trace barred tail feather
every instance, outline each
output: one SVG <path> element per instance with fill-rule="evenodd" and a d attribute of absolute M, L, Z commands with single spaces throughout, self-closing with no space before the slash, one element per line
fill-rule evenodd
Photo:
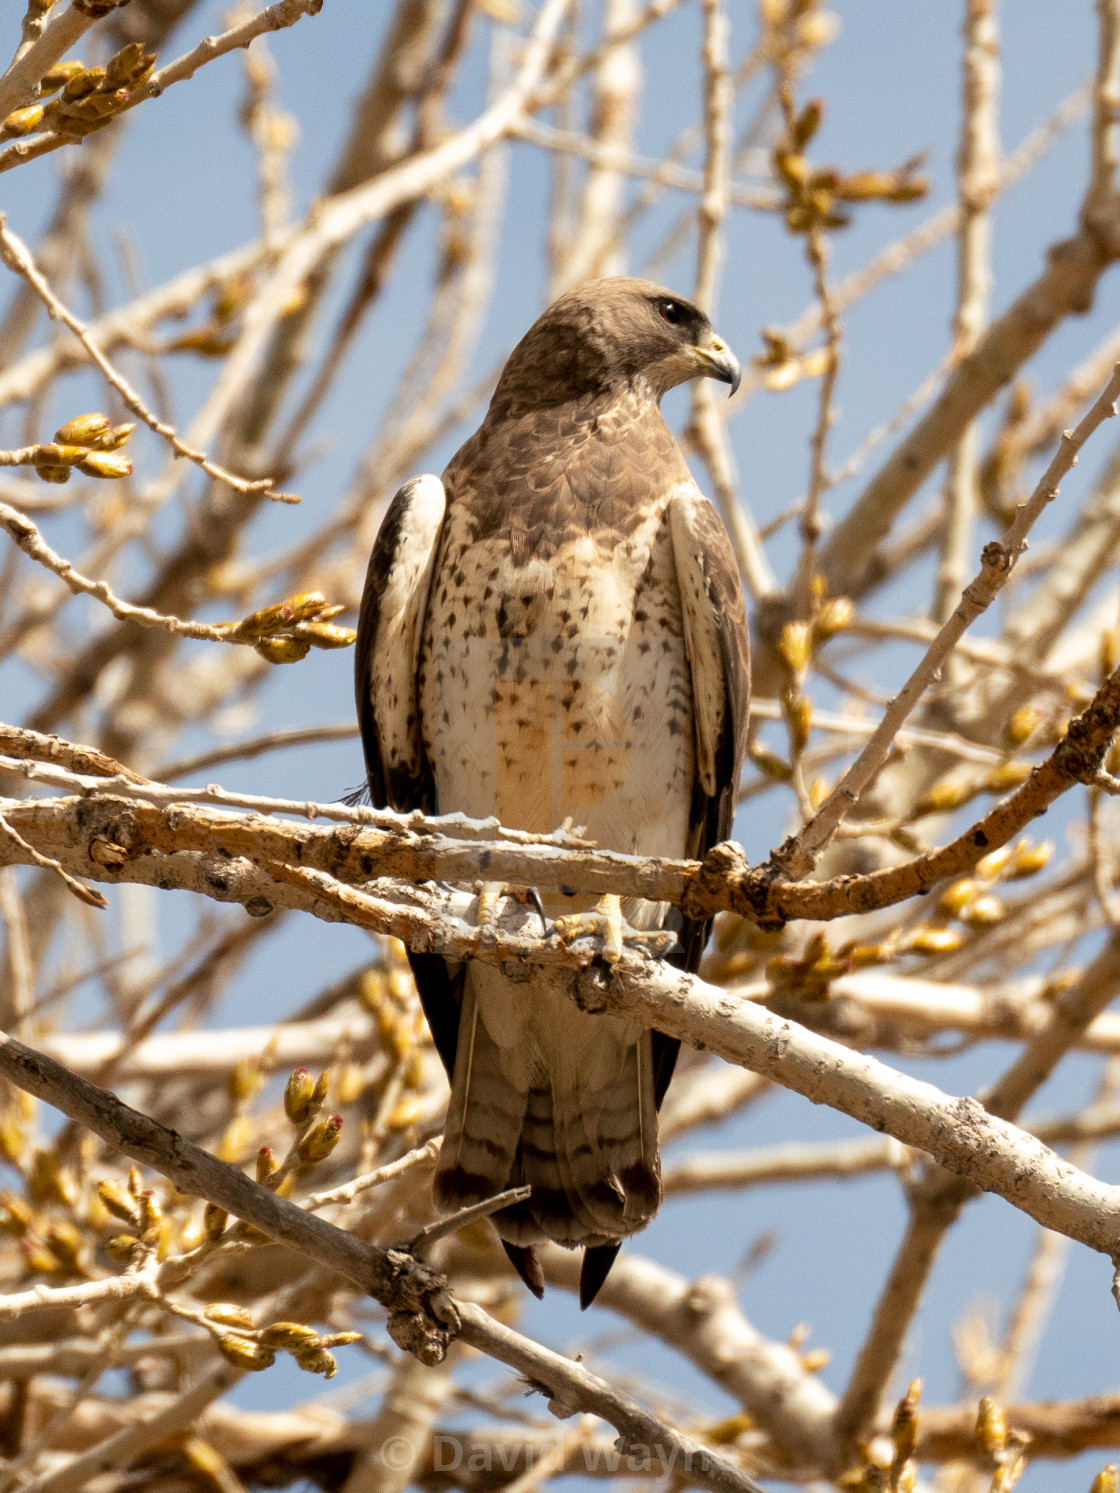
<path fill-rule="evenodd" d="M 661 1192 L 651 1039 L 649 1032 L 615 1018 L 583 1014 L 545 981 L 514 985 L 494 969 L 470 966 L 465 986 L 448 1121 L 435 1180 L 435 1201 L 449 1211 L 527 1182 L 533 1190 L 529 1200 L 494 1215 L 493 1220 L 503 1241 L 523 1249 L 548 1239 L 569 1247 L 611 1244 L 645 1226 L 658 1210 Z"/>
<path fill-rule="evenodd" d="M 515 1184 L 511 1179 L 528 1096 L 509 1083 L 502 1073 L 501 1052 L 480 1015 L 476 986 L 468 971 L 464 991 L 449 1111 L 433 1186 L 434 1199 L 446 1212 L 487 1199 Z"/>

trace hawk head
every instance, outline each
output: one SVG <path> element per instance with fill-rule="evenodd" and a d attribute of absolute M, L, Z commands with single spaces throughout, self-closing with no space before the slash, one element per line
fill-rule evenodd
<path fill-rule="evenodd" d="M 646 386 L 658 401 L 670 388 L 697 377 L 710 376 L 730 384 L 733 392 L 740 386 L 741 366 L 727 345 L 713 330 L 706 314 L 693 303 L 650 281 L 623 276 L 590 280 L 556 300 L 531 327 L 508 358 L 494 397 L 497 403 L 524 406 L 560 404 L 582 397 L 618 393 L 623 387 Z"/>

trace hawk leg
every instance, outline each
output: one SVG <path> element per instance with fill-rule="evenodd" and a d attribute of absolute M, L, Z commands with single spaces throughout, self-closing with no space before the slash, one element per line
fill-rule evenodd
<path fill-rule="evenodd" d="M 554 929 L 564 943 L 569 943 L 582 936 L 596 936 L 602 940 L 601 958 L 609 965 L 620 960 L 626 940 L 640 945 L 645 949 L 662 953 L 675 942 L 675 934 L 659 929 L 648 931 L 634 929 L 624 921 L 618 894 L 606 894 L 601 897 L 592 911 L 562 916 L 554 922 Z"/>
<path fill-rule="evenodd" d="M 479 930 L 496 936 L 498 929 L 498 918 L 501 898 L 508 895 L 519 901 L 531 903 L 537 912 L 541 922 L 543 935 L 547 937 L 549 929 L 547 920 L 539 892 L 535 887 L 523 888 L 512 888 L 506 882 L 484 882 L 480 888 L 476 921 Z"/>

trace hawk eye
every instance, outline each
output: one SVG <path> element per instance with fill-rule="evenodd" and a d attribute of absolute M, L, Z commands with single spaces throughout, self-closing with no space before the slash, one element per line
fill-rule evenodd
<path fill-rule="evenodd" d="M 679 325 L 684 319 L 684 309 L 680 304 L 674 301 L 664 301 L 659 304 L 658 309 L 661 316 L 667 323 L 674 326 Z"/>

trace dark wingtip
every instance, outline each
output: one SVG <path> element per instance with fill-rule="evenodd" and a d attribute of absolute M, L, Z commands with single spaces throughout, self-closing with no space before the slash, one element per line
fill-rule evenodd
<path fill-rule="evenodd" d="M 621 1248 L 621 1241 L 602 1245 L 589 1247 L 585 1250 L 581 1270 L 579 1296 L 581 1310 L 586 1310 L 593 1302 L 608 1276 Z"/>
<path fill-rule="evenodd" d="M 543 1269 L 535 1251 L 531 1246 L 523 1247 L 501 1240 L 503 1249 L 518 1275 L 533 1295 L 539 1299 L 543 1299 L 545 1283 Z"/>

